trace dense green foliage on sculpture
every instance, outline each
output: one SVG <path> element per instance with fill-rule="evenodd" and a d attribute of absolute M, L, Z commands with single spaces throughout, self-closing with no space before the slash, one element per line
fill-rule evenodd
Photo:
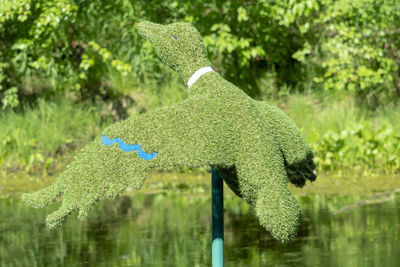
<path fill-rule="evenodd" d="M 47 225 L 52 228 L 60 224 L 72 211 L 79 210 L 79 218 L 86 217 L 88 210 L 99 200 L 105 197 L 117 197 L 129 186 L 139 189 L 145 180 L 146 171 L 150 169 L 163 169 L 180 166 L 197 167 L 212 166 L 218 170 L 228 185 L 236 194 L 255 207 L 255 211 L 260 222 L 276 239 L 287 241 L 295 237 L 300 219 L 300 208 L 295 196 L 289 191 L 288 184 L 289 180 L 297 186 L 303 186 L 306 180 L 315 180 L 313 154 L 295 125 L 283 112 L 263 102 L 253 100 L 237 87 L 224 79 L 216 72 L 208 72 L 200 77 L 189 89 L 189 97 L 182 102 L 150 112 L 131 117 L 107 127 L 94 141 L 82 149 L 65 171 L 51 186 L 35 193 L 23 195 L 23 200 L 35 207 L 42 207 L 62 196 L 62 207 L 47 217 Z M 140 33 L 153 44 L 161 60 L 179 73 L 185 82 L 201 67 L 210 66 L 200 33 L 190 23 L 177 23 L 162 25 L 144 21 L 137 25 Z M 158 153 L 152 160 L 142 160 L 135 151 L 127 152 L 121 150 L 117 143 L 106 147 L 101 140 L 104 133 L 109 139 L 120 138 L 127 144 L 140 144 L 141 149 L 147 153 Z"/>

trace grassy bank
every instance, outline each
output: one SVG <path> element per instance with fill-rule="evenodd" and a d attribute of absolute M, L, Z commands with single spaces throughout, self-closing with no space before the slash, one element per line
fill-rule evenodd
<path fill-rule="evenodd" d="M 394 174 L 400 172 L 400 150 L 398 146 L 400 139 L 400 125 L 395 122 L 400 121 L 400 108 L 393 106 L 384 108 L 373 112 L 357 107 L 352 98 L 328 95 L 296 94 L 271 98 L 267 100 L 286 111 L 299 127 L 315 152 L 319 172 L 332 172 L 338 174 L 354 173 L 361 174 L 379 173 L 384 174 Z M 18 172 L 25 172 L 44 175 L 55 173 L 62 170 L 76 152 L 95 137 L 107 125 L 114 120 L 109 116 L 112 112 L 101 107 L 84 104 L 75 104 L 68 100 L 64 99 L 54 102 L 47 102 L 40 99 L 35 106 L 25 108 L 24 112 L 3 112 L 0 116 L 0 169 L 2 177 Z M 155 109 L 157 105 L 171 104 L 181 99 L 166 101 L 167 96 L 160 98 L 157 103 L 150 100 L 159 96 L 149 93 L 141 102 L 137 101 L 135 106 L 128 109 L 128 114 L 136 113 L 140 110 L 150 110 Z"/>

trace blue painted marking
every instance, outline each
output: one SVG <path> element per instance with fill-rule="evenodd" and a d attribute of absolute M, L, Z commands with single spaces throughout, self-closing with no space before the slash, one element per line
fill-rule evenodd
<path fill-rule="evenodd" d="M 174 39 L 178 40 L 176 39 L 178 39 L 176 35 L 173 35 Z"/>
<path fill-rule="evenodd" d="M 138 154 L 142 159 L 149 160 L 153 159 L 158 153 L 159 152 L 151 153 L 147 153 L 142 150 L 139 144 L 131 145 L 127 144 L 120 138 L 109 139 L 105 134 L 102 138 L 102 143 L 107 146 L 109 146 L 113 144 L 114 143 L 118 143 L 121 150 L 129 152 L 133 150 L 137 150 Z"/>

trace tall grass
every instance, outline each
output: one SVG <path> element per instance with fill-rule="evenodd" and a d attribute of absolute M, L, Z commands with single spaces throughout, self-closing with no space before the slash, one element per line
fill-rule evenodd
<path fill-rule="evenodd" d="M 24 112 L 19 112 L 9 111 L 0 114 L 0 157 L 1 169 L 17 168 L 24 168 L 28 170 L 36 164 L 45 164 L 45 168 L 48 168 L 56 157 L 62 156 L 72 149 L 82 146 L 91 140 L 98 134 L 102 127 L 106 122 L 102 121 L 98 113 L 99 109 L 95 107 L 82 104 L 74 104 L 70 101 L 65 99 L 61 99 L 56 102 L 47 102 L 40 98 L 34 107 L 26 107 Z"/>
<path fill-rule="evenodd" d="M 287 113 L 296 123 L 298 127 L 303 129 L 305 137 L 311 141 L 315 141 L 315 139 L 329 131 L 332 130 L 339 132 L 343 130 L 350 124 L 367 119 L 367 115 L 365 111 L 359 107 L 355 106 L 351 98 L 345 99 L 335 99 L 335 101 L 331 101 L 325 97 L 313 95 L 294 94 L 289 97 L 287 105 Z"/>

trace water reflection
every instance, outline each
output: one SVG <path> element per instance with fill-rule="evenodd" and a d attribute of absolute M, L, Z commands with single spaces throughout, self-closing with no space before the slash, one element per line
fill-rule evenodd
<path fill-rule="evenodd" d="M 0 199 L 0 266 L 210 266 L 211 226 L 210 197 L 205 195 L 193 197 L 161 194 L 150 195 L 138 194 L 132 198 L 125 196 L 115 201 L 103 201 L 91 212 L 87 221 L 82 222 L 71 216 L 62 228 L 51 232 L 47 231 L 44 224 L 46 214 L 56 209 L 58 203 L 46 209 L 31 209 L 15 199 Z M 304 214 L 298 237 L 291 243 L 283 245 L 273 240 L 269 234 L 258 224 L 252 210 L 245 203 L 235 196 L 230 195 L 225 197 L 225 246 L 226 266 L 398 266 L 400 262 L 400 196 L 394 197 L 387 202 L 357 207 L 341 214 L 334 215 L 334 211 L 358 201 L 357 197 L 326 195 L 315 195 L 299 198 Z"/>

